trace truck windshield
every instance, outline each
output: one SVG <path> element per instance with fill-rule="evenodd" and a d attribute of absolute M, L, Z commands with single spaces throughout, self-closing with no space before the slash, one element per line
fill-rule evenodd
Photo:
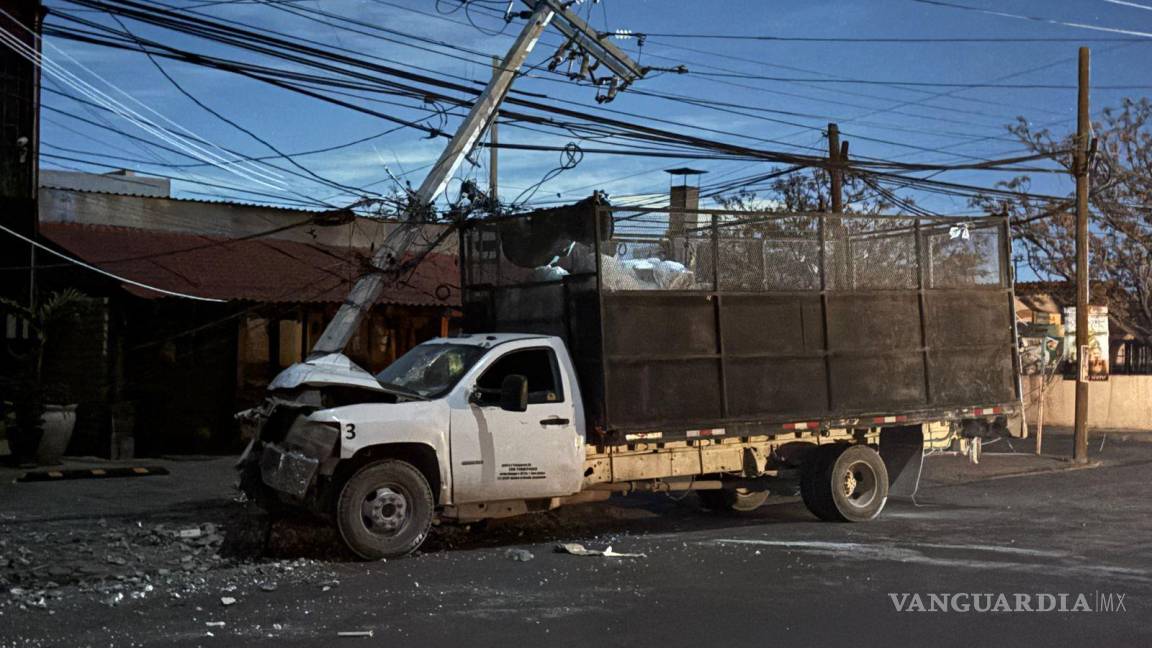
<path fill-rule="evenodd" d="M 454 386 L 462 376 L 489 349 L 471 345 L 443 344 L 421 344 L 412 349 L 375 376 L 385 386 L 412 393 L 424 398 L 432 398 L 441 396 Z"/>

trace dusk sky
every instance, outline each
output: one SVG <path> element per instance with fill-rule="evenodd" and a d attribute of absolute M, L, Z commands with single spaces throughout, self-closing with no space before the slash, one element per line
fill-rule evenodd
<path fill-rule="evenodd" d="M 645 66 L 686 66 L 690 74 L 652 73 L 608 104 L 596 104 L 594 88 L 577 85 L 542 68 L 564 39 L 553 26 L 527 61 L 536 68 L 515 82 L 514 89 L 542 102 L 762 150 L 824 155 L 826 123 L 837 121 L 855 156 L 916 163 L 960 164 L 1027 153 L 1004 128 L 1019 116 L 1062 135 L 1075 129 L 1077 47 L 1086 44 L 1093 50 L 1093 112 L 1145 94 L 1152 85 L 1152 1 L 1086 0 L 965 0 L 953 3 L 912 0 L 835 0 L 718 2 L 603 0 L 574 7 L 598 30 L 629 30 L 649 35 L 639 50 L 636 40 L 615 41 Z M 53 74 L 44 75 L 43 167 L 107 172 L 113 166 L 173 176 L 177 196 L 320 206 L 347 204 L 356 194 L 331 185 L 384 192 L 393 184 L 388 171 L 417 185 L 447 140 L 237 75 L 177 61 L 156 59 L 173 78 L 202 103 L 289 154 L 334 147 L 388 131 L 393 132 L 350 146 L 294 158 L 329 184 L 261 165 L 239 174 L 129 138 L 114 130 L 159 143 L 156 135 L 111 112 L 76 102 L 77 88 Z M 487 80 L 491 54 L 504 54 L 524 20 L 503 21 L 504 2 L 472 2 L 466 10 L 455 0 L 306 0 L 277 2 L 165 0 L 191 14 L 291 36 L 361 58 L 455 81 Z M 274 152 L 184 97 L 142 53 L 48 37 L 44 56 L 154 121 L 250 157 L 270 156 Z M 773 163 L 738 160 L 652 158 L 586 153 L 578 165 L 542 184 L 527 206 L 577 200 L 600 188 L 620 202 L 665 193 L 669 180 L 663 169 L 686 165 L 708 171 L 704 184 L 771 171 Z M 414 99 L 354 90 L 340 99 L 451 133 L 464 110 L 429 107 Z M 500 152 L 501 198 L 510 202 L 560 164 L 559 152 Z M 288 69 L 290 63 L 125 19 L 122 24 L 139 37 L 208 55 Z M 510 125 L 501 127 L 501 142 L 594 148 L 604 143 Z M 65 14 L 121 29 L 108 14 L 62 0 L 50 0 L 48 25 L 85 28 L 65 19 Z M 965 198 L 900 190 L 937 213 L 972 213 Z M 938 179 L 987 187 L 1009 174 L 968 170 L 933 175 Z M 1064 196 L 1073 188 L 1067 176 L 1051 175 L 1038 180 L 1033 189 Z M 457 174 L 487 185 L 486 150 Z M 703 38 L 707 36 L 782 37 L 789 40 Z M 295 173 L 300 170 L 275 157 L 267 161 Z M 845 40 L 896 38 L 899 42 Z M 220 159 L 235 160 L 235 155 L 218 151 Z M 197 185 L 195 179 L 229 187 Z"/>

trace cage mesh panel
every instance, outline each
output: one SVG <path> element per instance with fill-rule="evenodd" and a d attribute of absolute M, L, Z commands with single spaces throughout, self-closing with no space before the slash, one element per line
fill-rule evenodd
<path fill-rule="evenodd" d="M 1001 236 L 999 228 L 970 228 L 968 240 L 960 236 L 953 237 L 949 229 L 936 229 L 926 234 L 927 266 L 927 285 L 933 288 L 964 287 L 998 285 L 1002 283 L 1000 258 Z"/>
<path fill-rule="evenodd" d="M 915 232 L 911 230 L 900 232 L 883 232 L 853 236 L 848 239 L 848 267 L 847 271 L 852 289 L 862 290 L 875 289 L 915 289 L 918 285 Z"/>
<path fill-rule="evenodd" d="M 712 290 L 714 286 L 713 236 L 710 216 L 698 226 L 692 214 L 685 223 L 675 219 L 670 227 L 668 214 L 640 214 L 624 212 L 614 218 L 614 236 L 602 246 L 600 259 L 603 285 L 605 291 Z"/>

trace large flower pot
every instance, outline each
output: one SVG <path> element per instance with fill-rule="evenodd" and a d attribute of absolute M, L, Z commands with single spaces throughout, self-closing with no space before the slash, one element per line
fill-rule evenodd
<path fill-rule="evenodd" d="M 59 465 L 68 446 L 75 426 L 77 404 L 70 405 L 46 405 L 42 420 L 43 435 L 41 438 L 36 457 L 39 464 L 44 465 Z"/>

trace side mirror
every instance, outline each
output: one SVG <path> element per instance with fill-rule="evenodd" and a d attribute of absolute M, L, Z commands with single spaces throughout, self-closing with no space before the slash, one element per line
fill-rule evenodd
<path fill-rule="evenodd" d="M 505 377 L 502 383 L 501 390 L 500 406 L 503 410 L 522 412 L 526 411 L 528 402 L 528 388 L 527 379 L 524 375 L 513 374 Z"/>

